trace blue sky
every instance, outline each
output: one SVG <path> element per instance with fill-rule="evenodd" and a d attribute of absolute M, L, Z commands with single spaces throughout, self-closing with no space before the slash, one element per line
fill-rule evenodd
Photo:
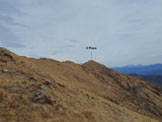
<path fill-rule="evenodd" d="M 111 67 L 114 66 L 119 66 L 131 64 L 145 64 L 162 63 L 162 1 L 160 0 L 0 0 L 0 45 L 6 47 L 11 50 L 20 55 L 39 58 L 40 57 L 46 57 L 62 61 L 67 60 L 71 60 L 77 63 L 83 63 L 90 59 L 90 52 L 85 49 L 86 46 L 95 46 L 99 49 L 94 52 L 94 59 L 99 62 Z"/>

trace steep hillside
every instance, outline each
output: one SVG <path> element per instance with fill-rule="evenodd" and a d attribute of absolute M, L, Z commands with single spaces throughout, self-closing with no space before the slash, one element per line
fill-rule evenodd
<path fill-rule="evenodd" d="M 162 87 L 155 84 L 148 83 L 133 77 L 118 73 L 94 61 L 90 61 L 81 65 L 69 61 L 65 62 L 60 62 L 44 58 L 40 59 L 35 59 L 18 56 L 3 48 L 0 48 L 0 96 L 0 122 L 16 121 L 25 122 L 133 122 L 155 122 L 162 121 Z"/>

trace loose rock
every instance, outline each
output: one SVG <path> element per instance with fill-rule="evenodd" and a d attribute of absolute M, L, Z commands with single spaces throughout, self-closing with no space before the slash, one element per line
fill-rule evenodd
<path fill-rule="evenodd" d="M 14 87 L 10 87 L 9 90 L 11 92 L 16 92 L 20 90 L 20 88 L 16 86 L 12 86 Z"/>
<path fill-rule="evenodd" d="M 3 69 L 2 72 L 5 73 L 12 73 L 16 71 L 8 69 L 7 69 Z"/>
<path fill-rule="evenodd" d="M 35 94 L 33 98 L 33 99 L 34 102 L 38 102 L 44 98 L 45 96 L 44 90 L 43 92 L 41 89 L 38 89 Z"/>

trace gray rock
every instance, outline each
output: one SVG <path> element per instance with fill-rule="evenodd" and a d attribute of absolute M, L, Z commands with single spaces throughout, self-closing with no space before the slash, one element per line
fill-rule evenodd
<path fill-rule="evenodd" d="M 43 90 L 39 89 L 38 89 L 35 94 L 33 100 L 35 102 L 37 102 L 44 98 L 46 96 Z"/>
<path fill-rule="evenodd" d="M 42 87 L 45 89 L 49 89 L 46 85 L 42 84 Z"/>
<path fill-rule="evenodd" d="M 134 119 L 134 117 L 126 113 L 119 109 L 118 109 L 122 116 L 126 118 L 131 121 L 135 120 Z"/>
<path fill-rule="evenodd" d="M 50 85 L 54 87 L 52 88 L 57 88 L 57 84 L 55 80 L 53 80 L 55 79 L 51 80 L 47 78 L 43 78 L 44 82 L 43 84 L 47 87 L 51 86 Z"/>
<path fill-rule="evenodd" d="M 51 85 L 55 88 L 57 88 L 56 82 L 57 81 L 53 80 L 52 81 L 46 78 L 44 78 L 45 83 L 43 84 L 48 87 L 50 85 Z"/>
<path fill-rule="evenodd" d="M 12 86 L 14 87 L 10 87 L 9 90 L 11 92 L 16 92 L 20 90 L 20 88 L 16 86 Z"/>
<path fill-rule="evenodd" d="M 53 88 L 57 88 L 57 86 L 56 82 L 54 82 L 53 87 Z"/>
<path fill-rule="evenodd" d="M 12 56 L 10 51 L 4 48 L 0 48 L 0 56 L 4 57 L 8 57 L 9 59 L 13 61 L 14 60 Z"/>
<path fill-rule="evenodd" d="M 3 69 L 2 72 L 5 73 L 12 73 L 16 71 L 8 69 L 7 69 Z"/>
<path fill-rule="evenodd" d="M 42 78 L 44 79 L 46 83 L 50 84 L 51 82 L 52 81 L 47 78 Z"/>
<path fill-rule="evenodd" d="M 39 71 L 43 74 L 44 72 L 41 68 Z"/>
<path fill-rule="evenodd" d="M 16 75 L 15 77 L 19 79 L 23 79 L 24 77 L 25 76 Z"/>

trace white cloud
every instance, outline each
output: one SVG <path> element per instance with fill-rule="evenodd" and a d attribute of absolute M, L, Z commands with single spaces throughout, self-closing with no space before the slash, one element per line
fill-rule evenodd
<path fill-rule="evenodd" d="M 51 54 L 53 58 L 53 52 L 64 52 L 56 56 L 61 60 L 72 60 L 80 63 L 81 62 L 86 61 L 89 57 L 89 53 L 85 52 L 85 47 L 90 45 L 98 47 L 98 51 L 94 53 L 96 59 L 99 61 L 112 66 L 130 64 L 138 64 L 136 63 L 148 64 L 154 62 L 159 62 L 162 58 L 155 59 L 150 55 L 159 55 L 162 51 L 161 47 L 162 43 L 162 23 L 161 25 L 162 17 L 161 18 L 162 11 L 162 7 L 161 9 L 162 1 L 160 0 L 135 0 L 133 1 L 127 0 L 62 0 L 13 0 L 17 3 L 13 3 L 10 5 L 14 6 L 12 11 L 5 8 L 8 18 L 11 16 L 14 22 L 25 26 L 20 26 L 16 25 L 11 27 L 8 31 L 13 33 L 27 48 L 14 50 L 18 53 L 22 55 L 35 55 L 45 57 Z M 79 43 L 75 43 L 70 40 L 79 40 Z M 25 13 L 17 15 L 11 13 Z M 0 1 L 1 5 L 5 3 Z M 10 41 L 7 42 L 12 45 Z"/>

